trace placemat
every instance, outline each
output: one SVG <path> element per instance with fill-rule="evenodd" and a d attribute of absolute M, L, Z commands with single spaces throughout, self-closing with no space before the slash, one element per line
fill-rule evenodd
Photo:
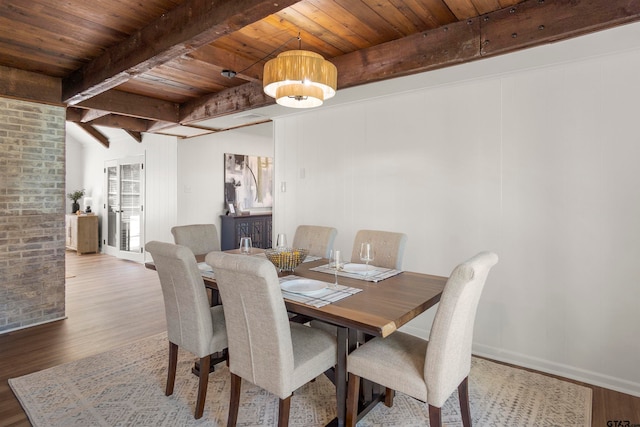
<path fill-rule="evenodd" d="M 339 270 L 338 275 L 342 277 L 346 277 L 375 283 L 402 273 L 401 270 L 390 269 L 376 266 L 370 266 L 373 272 L 365 274 L 359 273 L 350 273 L 345 271 Z M 309 270 L 335 275 L 335 271 L 333 268 L 329 268 L 329 264 L 322 265 L 312 268 Z"/>
<path fill-rule="evenodd" d="M 334 284 L 327 283 L 328 287 L 314 295 L 308 295 L 282 290 L 282 294 L 284 298 L 294 301 L 299 302 L 319 308 L 355 294 L 362 291 L 362 289 L 340 285 L 334 288 L 329 288 Z M 280 278 L 280 283 L 291 280 L 304 278 L 294 275 L 290 275 Z"/>

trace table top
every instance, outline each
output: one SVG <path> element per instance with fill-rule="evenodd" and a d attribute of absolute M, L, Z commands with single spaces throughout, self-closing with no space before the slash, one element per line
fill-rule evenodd
<path fill-rule="evenodd" d="M 363 289 L 361 292 L 319 308 L 286 299 L 285 303 L 288 311 L 310 317 L 340 326 L 356 329 L 371 335 L 386 337 L 408 322 L 438 303 L 447 280 L 447 277 L 404 271 L 399 274 L 376 283 L 345 277 L 339 277 L 338 284 Z M 301 263 L 295 270 L 294 274 L 298 276 L 333 283 L 334 275 L 314 271 L 310 269 L 327 263 L 326 259 Z M 215 279 L 203 277 L 206 286 L 217 290 Z M 256 255 L 264 251 L 256 248 L 251 251 Z M 199 262 L 204 261 L 204 256 L 196 256 Z M 147 263 L 147 267 L 154 268 L 153 263 Z M 226 252 L 239 253 L 238 249 Z"/>
<path fill-rule="evenodd" d="M 345 277 L 338 277 L 338 284 L 363 289 L 363 291 L 325 306 L 317 308 L 306 304 L 285 299 L 286 306 L 289 312 L 303 315 L 337 325 L 355 329 L 371 335 L 386 337 L 408 322 L 439 302 L 447 277 L 404 271 L 399 274 L 376 283 Z M 327 263 L 326 258 L 317 261 L 305 262 L 296 268 L 294 274 L 298 276 L 333 283 L 334 275 L 314 271 L 310 269 Z M 215 279 L 203 278 L 208 287 L 216 288 Z M 254 248 L 252 252 L 258 254 L 264 251 Z M 240 253 L 236 249 L 229 253 Z"/>
<path fill-rule="evenodd" d="M 338 284 L 362 289 L 364 291 L 319 308 L 285 299 L 287 310 L 338 325 L 356 329 L 372 335 L 386 337 L 408 322 L 439 302 L 447 277 L 429 275 L 410 272 L 404 272 L 376 283 L 345 277 L 338 277 Z M 311 271 L 311 268 L 326 264 L 328 260 L 319 260 L 301 264 L 294 272 L 299 276 L 329 282 L 334 282 L 334 276 L 326 273 Z"/>

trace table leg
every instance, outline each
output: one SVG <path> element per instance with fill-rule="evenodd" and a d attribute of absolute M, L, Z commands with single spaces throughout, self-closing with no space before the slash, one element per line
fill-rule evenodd
<path fill-rule="evenodd" d="M 222 351 L 215 353 L 211 355 L 209 371 L 212 374 L 215 370 L 215 365 L 219 363 L 228 359 L 228 350 L 226 349 Z M 192 373 L 196 376 L 200 376 L 200 361 L 196 360 L 192 369 Z"/>
<path fill-rule="evenodd" d="M 337 355 L 336 380 L 337 417 L 338 425 L 341 427 L 345 425 L 346 413 L 347 376 L 346 365 L 349 348 L 348 337 L 348 328 L 342 327 L 337 327 Z"/>

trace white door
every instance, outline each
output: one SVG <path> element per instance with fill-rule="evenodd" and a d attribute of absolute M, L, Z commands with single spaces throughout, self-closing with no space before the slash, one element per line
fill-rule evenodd
<path fill-rule="evenodd" d="M 137 156 L 105 162 L 104 174 L 105 178 L 105 189 L 106 201 L 103 206 L 103 246 L 107 254 L 138 262 L 144 262 L 143 244 L 144 240 L 144 156 Z"/>

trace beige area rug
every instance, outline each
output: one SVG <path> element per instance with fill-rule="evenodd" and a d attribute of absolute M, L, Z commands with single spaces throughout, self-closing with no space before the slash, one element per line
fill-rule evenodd
<path fill-rule="evenodd" d="M 223 362 L 210 377 L 204 417 L 196 422 L 193 417 L 198 379 L 191 373 L 194 357 L 186 352 L 180 352 L 174 395 L 167 398 L 164 394 L 168 349 L 166 334 L 160 334 L 115 350 L 10 380 L 10 385 L 35 427 L 52 426 L 226 426 L 229 392 L 229 372 Z M 591 389 L 474 357 L 470 378 L 470 394 L 473 426 L 591 426 Z M 335 416 L 335 388 L 325 376 L 297 390 L 292 399 L 290 426 L 323 426 Z M 398 393 L 392 408 L 379 404 L 360 422 L 358 426 L 428 426 L 428 411 L 425 404 Z M 243 381 L 238 426 L 272 426 L 277 418 L 277 397 Z M 443 407 L 444 426 L 461 426 L 456 392 Z"/>

